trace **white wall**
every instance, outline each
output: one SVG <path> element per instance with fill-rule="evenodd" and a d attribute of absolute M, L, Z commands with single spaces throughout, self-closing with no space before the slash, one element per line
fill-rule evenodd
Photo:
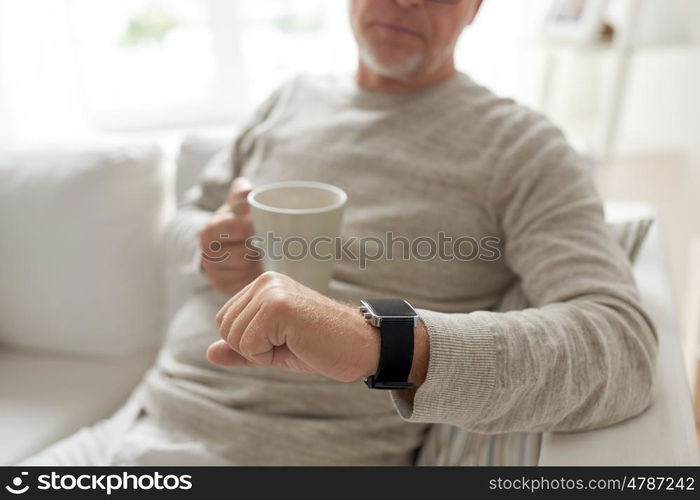
<path fill-rule="evenodd" d="M 674 153 L 689 154 L 696 150 L 700 133 L 700 43 L 700 2 L 693 0 L 611 0 L 606 18 L 616 29 L 616 42 L 625 38 L 628 9 L 634 4 L 641 6 L 638 27 L 633 39 L 631 60 L 620 104 L 620 114 L 612 158 L 620 158 Z M 580 50 L 559 50 L 553 86 L 554 92 L 549 112 L 572 135 L 588 143 L 600 144 L 600 134 L 618 59 L 616 48 L 592 48 Z"/>
<path fill-rule="evenodd" d="M 618 147 L 618 153 L 624 156 L 678 152 L 693 153 L 700 141 L 700 50 L 699 46 L 689 47 L 676 47 L 671 46 L 643 50 L 634 58 L 630 74 L 630 82 L 625 99 L 620 128 Z"/>
<path fill-rule="evenodd" d="M 60 136 L 85 133 L 96 127 L 90 120 L 79 70 L 80 65 L 66 20 L 68 0 L 0 0 L 0 139 L 29 138 L 33 141 L 60 140 Z M 695 88 L 700 88 L 700 59 L 696 48 L 660 47 L 642 50 L 634 57 L 620 125 L 619 147 L 624 156 L 672 150 L 684 150 L 694 146 L 700 130 L 700 113 Z M 551 0 L 485 0 L 477 21 L 462 37 L 457 52 L 458 67 L 500 94 L 513 97 L 535 108 L 539 107 L 545 56 L 537 38 Z M 554 87 L 556 91 L 554 117 L 565 125 L 588 115 L 589 121 L 598 120 L 602 112 L 600 105 L 604 92 L 605 56 L 573 53 L 561 65 Z M 648 11 L 640 30 L 640 41 L 664 38 L 671 39 L 694 28 L 700 33 L 700 0 L 612 0 L 611 17 L 623 17 L 630 1 L 644 1 Z M 319 43 L 335 42 L 338 48 L 334 60 L 354 64 L 355 49 L 348 30 L 344 2 L 338 1 L 337 14 L 329 21 Z M 259 86 L 248 83 L 249 96 L 259 99 Z M 261 54 L 254 48 L 247 47 L 252 58 Z M 270 81 L 271 88 L 279 83 Z M 109 3 L 120 0 L 100 0 Z"/>
<path fill-rule="evenodd" d="M 0 0 L 0 92 L 0 128 L 0 138 L 8 142 L 18 137 L 31 137 L 39 141 L 50 135 L 57 139 L 61 137 L 69 130 L 71 134 L 85 129 L 80 95 L 81 90 L 75 78 L 75 61 L 67 44 L 69 39 L 65 32 L 66 26 L 64 20 L 67 12 L 65 0 L 57 0 L 50 2 L 39 0 Z"/>

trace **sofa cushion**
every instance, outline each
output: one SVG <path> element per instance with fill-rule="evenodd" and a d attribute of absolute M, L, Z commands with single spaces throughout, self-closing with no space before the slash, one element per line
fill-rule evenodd
<path fill-rule="evenodd" d="M 227 127 L 218 130 L 199 133 L 192 133 L 184 137 L 181 144 L 177 160 L 175 183 L 176 198 L 179 201 L 187 190 L 196 184 L 204 168 L 217 153 L 223 149 L 232 147 L 236 135 L 234 127 Z"/>
<path fill-rule="evenodd" d="M 157 344 L 161 338 L 162 296 L 160 263 L 162 230 L 164 222 L 165 181 L 160 149 L 151 145 L 113 145 L 83 149 L 0 151 L 0 260 L 3 264 L 3 279 L 0 283 L 0 343 L 10 347 L 112 357 L 126 355 Z"/>
<path fill-rule="evenodd" d="M 154 358 L 154 352 L 143 352 L 125 359 L 103 360 L 82 359 L 77 357 L 31 353 L 4 349 L 0 354 L 0 444 L 0 465 L 10 465 L 15 464 L 81 428 L 108 416 L 121 407 Z"/>

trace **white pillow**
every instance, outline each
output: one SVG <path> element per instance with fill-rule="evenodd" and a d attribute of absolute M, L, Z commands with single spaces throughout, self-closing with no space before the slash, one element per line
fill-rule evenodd
<path fill-rule="evenodd" d="M 151 145 L 97 147 L 90 150 L 0 151 L 0 260 L 2 267 L 0 286 L 0 343 L 14 347 L 114 357 L 153 347 L 161 339 L 161 248 L 166 186 L 161 150 Z"/>
<path fill-rule="evenodd" d="M 182 141 L 177 160 L 176 183 L 175 189 L 178 202 L 187 190 L 197 183 L 200 175 L 209 161 L 222 149 L 232 147 L 236 134 L 235 130 L 227 128 L 216 133 L 212 132 L 201 134 L 190 133 Z"/>

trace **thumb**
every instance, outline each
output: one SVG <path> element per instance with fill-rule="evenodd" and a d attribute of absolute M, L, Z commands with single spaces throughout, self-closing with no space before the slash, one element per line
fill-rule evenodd
<path fill-rule="evenodd" d="M 245 358 L 231 349 L 227 343 L 223 340 L 219 340 L 210 345 L 206 352 L 206 356 L 208 361 L 213 364 L 223 366 L 252 366 L 253 364 Z"/>
<path fill-rule="evenodd" d="M 249 207 L 247 203 L 247 196 L 253 188 L 251 181 L 245 177 L 236 177 L 232 183 L 229 192 L 226 203 L 236 215 L 246 215 L 249 211 Z"/>

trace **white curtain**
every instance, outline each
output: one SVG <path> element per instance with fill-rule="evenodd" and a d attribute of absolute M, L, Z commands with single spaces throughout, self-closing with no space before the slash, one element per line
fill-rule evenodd
<path fill-rule="evenodd" d="M 51 136 L 65 137 L 86 131 L 88 125 L 85 120 L 81 90 L 81 83 L 77 78 L 75 53 L 71 50 L 67 19 L 67 0 L 0 0 L 0 142 L 41 141 Z"/>

